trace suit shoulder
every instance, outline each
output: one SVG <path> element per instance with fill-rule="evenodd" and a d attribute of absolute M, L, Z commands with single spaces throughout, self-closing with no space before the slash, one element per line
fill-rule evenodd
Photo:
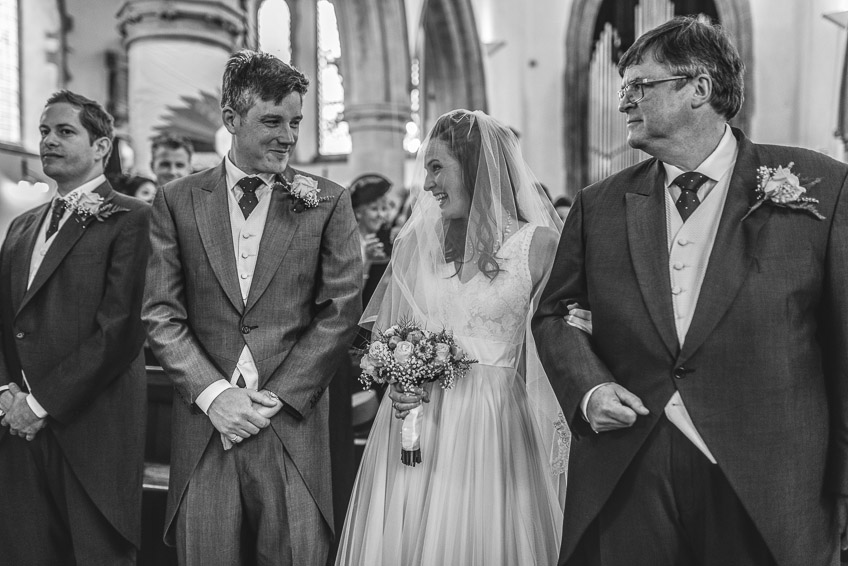
<path fill-rule="evenodd" d="M 627 192 L 633 187 L 635 182 L 655 173 L 658 161 L 654 158 L 649 158 L 602 179 L 584 188 L 580 192 L 583 199 L 590 198 L 600 198 L 607 196 L 611 193 L 622 193 Z"/>
<path fill-rule="evenodd" d="M 802 176 L 819 176 L 823 173 L 832 171 L 844 175 L 848 174 L 848 165 L 818 151 L 800 147 L 765 144 L 754 144 L 764 162 L 760 164 L 768 167 L 787 166 L 790 162 L 794 164 L 793 172 Z"/>

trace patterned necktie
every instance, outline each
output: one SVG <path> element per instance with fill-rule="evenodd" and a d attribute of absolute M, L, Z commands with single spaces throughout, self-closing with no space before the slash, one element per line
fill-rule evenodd
<path fill-rule="evenodd" d="M 256 195 L 256 190 L 265 183 L 263 180 L 257 177 L 244 177 L 236 184 L 243 190 L 243 195 L 239 201 L 239 206 L 243 214 L 246 220 L 258 204 L 258 199 Z"/>
<path fill-rule="evenodd" d="M 688 172 L 682 174 L 675 179 L 673 184 L 677 185 L 681 189 L 681 193 L 676 202 L 676 206 L 684 222 L 688 219 L 700 203 L 697 193 L 698 188 L 710 178 L 698 172 Z"/>
<path fill-rule="evenodd" d="M 51 214 L 49 224 L 46 233 L 46 240 L 49 240 L 53 234 L 57 232 L 59 228 L 59 223 L 65 212 L 64 202 L 57 198 L 55 198 L 51 206 Z"/>

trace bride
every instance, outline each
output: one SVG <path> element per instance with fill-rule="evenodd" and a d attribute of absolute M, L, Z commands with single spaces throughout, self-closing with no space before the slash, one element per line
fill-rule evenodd
<path fill-rule="evenodd" d="M 418 164 L 424 180 L 412 191 L 418 202 L 396 241 L 390 265 L 361 322 L 383 330 L 402 319 L 411 319 L 431 331 L 452 330 L 459 345 L 478 362 L 447 392 L 430 383 L 417 397 L 393 390 L 383 399 L 365 450 L 341 536 L 336 564 L 358 566 L 442 566 L 555 565 L 559 553 L 569 434 L 527 327 L 554 258 L 561 221 L 522 158 L 516 137 L 507 128 L 482 112 L 456 110 L 440 117 L 419 151 Z M 422 462 L 413 468 L 401 464 L 400 421 L 393 417 L 393 403 L 398 417 L 425 400 L 420 441 Z"/>

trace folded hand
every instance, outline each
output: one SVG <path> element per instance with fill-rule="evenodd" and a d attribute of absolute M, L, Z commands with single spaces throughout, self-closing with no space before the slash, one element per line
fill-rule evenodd
<path fill-rule="evenodd" d="M 262 390 L 258 392 L 269 400 L 275 404 L 271 405 L 263 403 L 252 402 L 252 407 L 258 414 L 267 419 L 269 419 L 278 413 L 284 405 L 277 395 L 270 391 L 266 390 Z M 221 439 L 223 447 L 225 451 L 231 449 L 235 443 L 241 442 L 242 436 L 227 436 L 221 432 Z"/>
<path fill-rule="evenodd" d="M 255 406 L 262 406 L 273 409 L 280 401 L 274 399 L 262 392 L 243 388 L 232 387 L 224 391 L 213 400 L 207 413 L 213 425 L 225 437 L 234 442 L 239 442 L 244 439 L 254 435 L 270 424 L 269 419 L 257 410 Z"/>
<path fill-rule="evenodd" d="M 26 397 L 29 395 L 21 391 L 17 384 L 11 383 L 9 387 L 9 391 L 13 397 L 4 417 L 0 421 L 0 425 L 8 426 L 10 430 L 10 434 L 32 441 L 38 432 L 46 426 L 46 419 L 38 418 L 30 407 Z M 8 399 L 8 396 L 3 396 Z"/>

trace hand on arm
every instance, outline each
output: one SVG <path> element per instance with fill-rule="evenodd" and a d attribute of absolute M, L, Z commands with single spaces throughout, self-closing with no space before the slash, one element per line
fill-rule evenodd
<path fill-rule="evenodd" d="M 38 432 L 46 426 L 46 419 L 37 417 L 27 401 L 28 394 L 22 392 L 16 383 L 11 383 L 8 391 L 13 397 L 12 401 L 5 415 L 0 423 L 4 426 L 8 426 L 10 430 L 10 434 L 22 437 L 29 441 L 33 440 Z M 3 395 L 7 400 L 9 396 Z"/>
<path fill-rule="evenodd" d="M 611 382 L 594 390 L 589 397 L 586 407 L 586 418 L 595 432 L 602 432 L 631 427 L 635 423 L 638 416 L 646 416 L 650 413 L 638 397 L 619 384 Z"/>

